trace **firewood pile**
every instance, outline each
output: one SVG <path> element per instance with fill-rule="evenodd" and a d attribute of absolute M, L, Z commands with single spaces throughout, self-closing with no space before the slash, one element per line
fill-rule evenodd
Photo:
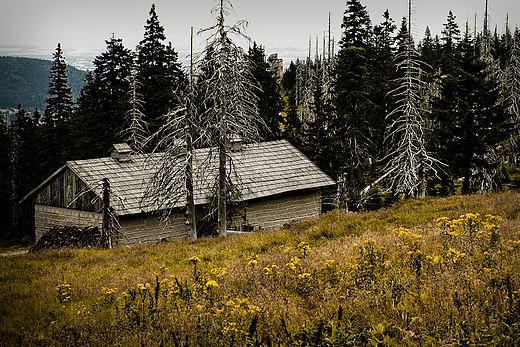
<path fill-rule="evenodd" d="M 38 241 L 35 246 L 30 249 L 28 253 L 32 253 L 50 250 L 68 248 L 76 248 L 99 247 L 101 242 L 101 233 L 98 227 L 89 227 L 81 228 L 74 226 L 56 226 L 47 231 Z"/>

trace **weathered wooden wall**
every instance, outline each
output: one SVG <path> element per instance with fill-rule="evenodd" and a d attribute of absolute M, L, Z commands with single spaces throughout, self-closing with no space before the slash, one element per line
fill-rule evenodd
<path fill-rule="evenodd" d="M 79 227 L 96 226 L 101 230 L 102 224 L 102 217 L 101 213 L 77 210 L 60 207 L 37 204 L 35 206 L 35 231 L 36 241 L 38 241 L 41 236 L 51 228 L 55 226 L 75 226 Z"/>
<path fill-rule="evenodd" d="M 116 241 L 118 245 L 136 244 L 139 243 L 156 242 L 163 239 L 170 240 L 184 240 L 187 236 L 187 229 L 185 222 L 184 212 L 172 212 L 170 216 L 168 225 L 166 227 L 161 221 L 162 217 L 154 215 L 137 215 L 120 217 L 119 223 L 123 229 L 118 233 L 118 237 Z"/>
<path fill-rule="evenodd" d="M 321 213 L 321 191 L 317 190 L 310 190 L 312 191 L 295 192 L 252 201 L 248 201 L 246 211 L 246 224 L 250 225 L 255 229 L 264 229 L 273 230 L 281 228 L 285 224 L 311 217 L 319 217 Z"/>
<path fill-rule="evenodd" d="M 36 204 L 75 209 L 94 212 L 100 211 L 101 203 L 93 192 L 87 190 L 87 187 L 84 182 L 75 175 L 71 170 L 67 168 L 51 182 L 48 183 L 40 192 L 35 195 L 34 202 Z"/>

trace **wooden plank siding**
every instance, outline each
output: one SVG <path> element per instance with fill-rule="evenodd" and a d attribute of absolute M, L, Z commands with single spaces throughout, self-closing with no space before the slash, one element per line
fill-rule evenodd
<path fill-rule="evenodd" d="M 280 228 L 289 223 L 300 221 L 312 217 L 319 217 L 321 213 L 321 191 L 317 190 L 296 192 L 249 201 L 246 208 L 246 224 L 256 229 L 260 229 L 275 230 Z"/>
<path fill-rule="evenodd" d="M 54 178 L 51 182 L 35 195 L 34 200 L 35 204 L 74 209 L 92 212 L 96 212 L 100 211 L 101 204 L 100 200 L 95 193 L 89 190 L 86 184 L 69 169 L 67 168 Z"/>
<path fill-rule="evenodd" d="M 36 242 L 46 232 L 53 227 L 58 226 L 67 226 L 88 227 L 92 226 L 97 227 L 101 230 L 102 217 L 100 213 L 77 210 L 68 208 L 45 205 L 39 204 L 35 204 L 35 232 Z"/>
<path fill-rule="evenodd" d="M 133 215 L 123 216 L 118 219 L 122 229 L 117 232 L 115 243 L 118 245 L 127 245 L 140 243 L 155 242 L 162 240 L 169 240 L 184 241 L 187 237 L 187 229 L 185 222 L 184 212 L 181 211 L 171 212 L 166 225 L 160 216 L 147 214 Z"/>

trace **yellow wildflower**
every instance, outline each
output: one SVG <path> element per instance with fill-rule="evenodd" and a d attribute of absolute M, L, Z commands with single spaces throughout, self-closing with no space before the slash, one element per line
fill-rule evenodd
<path fill-rule="evenodd" d="M 218 287 L 218 283 L 216 281 L 212 280 L 209 281 L 205 284 L 206 288 L 213 288 Z"/>
<path fill-rule="evenodd" d="M 200 258 L 197 257 L 197 256 L 193 256 L 189 258 L 189 261 L 193 263 L 194 264 L 199 263 L 197 262 L 201 262 Z"/>
<path fill-rule="evenodd" d="M 309 273 L 301 273 L 303 274 L 299 274 L 298 277 L 298 278 L 303 279 L 307 279 L 311 277 L 311 274 Z"/>

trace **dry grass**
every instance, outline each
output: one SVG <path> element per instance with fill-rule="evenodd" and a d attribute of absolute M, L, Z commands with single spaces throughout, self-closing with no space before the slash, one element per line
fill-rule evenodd
<path fill-rule="evenodd" d="M 520 289 L 518 248 L 520 244 L 520 193 L 507 192 L 501 194 L 406 201 L 388 209 L 366 213 L 328 213 L 320 219 L 294 224 L 283 230 L 200 240 L 193 243 L 172 243 L 110 250 L 76 250 L 3 258 L 0 267 L 0 341 L 2 345 L 107 345 L 238 346 L 281 345 L 286 346 L 451 345 L 489 345 L 514 346 L 520 343 Z M 445 216 L 444 225 L 436 220 Z"/>

